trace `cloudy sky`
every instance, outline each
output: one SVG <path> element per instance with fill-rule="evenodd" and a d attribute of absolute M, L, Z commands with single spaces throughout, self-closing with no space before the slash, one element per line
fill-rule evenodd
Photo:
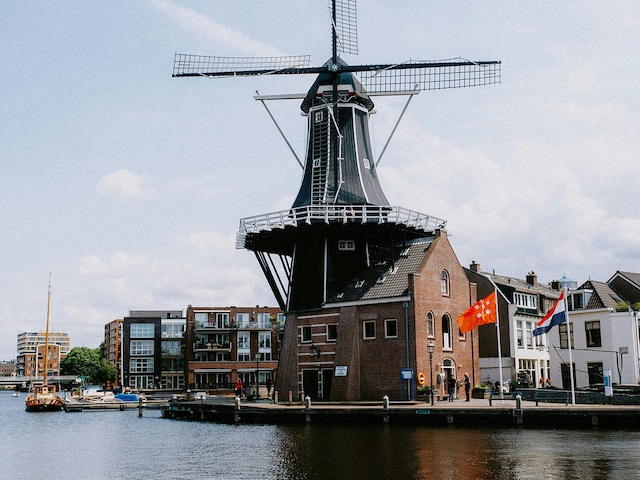
<path fill-rule="evenodd" d="M 99 346 L 104 324 L 135 309 L 186 309 L 187 305 L 276 305 L 252 253 L 234 248 L 239 218 L 289 208 L 298 189 L 302 171 L 254 94 L 304 93 L 314 79 L 310 76 L 231 79 L 171 78 L 174 53 L 234 56 L 309 54 L 315 66 L 331 57 L 327 3 L 319 0 L 165 0 L 131 1 L 43 0 L 0 4 L 0 169 L 0 360 L 15 358 L 17 333 L 45 329 L 47 280 L 52 272 L 52 329 L 70 333 L 72 346 Z M 640 271 L 640 94 L 640 5 L 636 0 L 524 1 L 499 0 L 476 2 L 366 0 L 358 6 L 359 55 L 344 55 L 348 64 L 460 58 L 503 61 L 501 85 L 421 93 L 412 102 L 378 169 L 390 203 L 447 219 L 452 243 L 462 266 L 476 260 L 484 270 L 522 278 L 533 269 L 543 283 L 566 275 L 580 283 L 590 278 L 605 281 L 617 270 Z M 269 105 L 300 157 L 304 156 L 305 123 L 296 101 L 280 101 Z M 372 118 L 375 147 L 379 155 L 406 99 L 375 97 L 377 113 Z"/>

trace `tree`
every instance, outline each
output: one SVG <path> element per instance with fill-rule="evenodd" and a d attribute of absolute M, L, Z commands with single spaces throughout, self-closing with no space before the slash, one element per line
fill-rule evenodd
<path fill-rule="evenodd" d="M 86 347 L 75 347 L 69 353 L 60 363 L 61 370 L 61 374 L 66 375 L 74 375 L 86 378 L 88 383 L 94 383 L 102 385 L 108 381 L 113 381 L 116 376 L 116 371 L 114 367 L 102 358 L 100 348 L 93 349 Z"/>

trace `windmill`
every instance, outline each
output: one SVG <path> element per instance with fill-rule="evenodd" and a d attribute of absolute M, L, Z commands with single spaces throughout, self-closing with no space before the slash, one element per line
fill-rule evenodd
<path fill-rule="evenodd" d="M 301 186 L 291 209 L 241 219 L 236 246 L 253 251 L 280 307 L 288 312 L 320 308 L 332 299 L 339 298 L 342 288 L 352 279 L 376 263 L 392 261 L 394 251 L 401 242 L 434 235 L 435 230 L 446 227 L 445 220 L 389 204 L 379 182 L 376 167 L 380 159 L 374 159 L 369 134 L 368 118 L 373 108 L 372 96 L 405 94 L 411 97 L 420 91 L 466 87 L 500 83 L 500 61 L 471 61 L 460 59 L 437 61 L 409 61 L 392 64 L 348 65 L 338 53 L 358 54 L 356 0 L 329 0 L 331 23 L 331 58 L 321 66 L 310 66 L 309 56 L 267 57 L 224 57 L 175 54 L 173 69 L 173 77 L 224 77 L 311 74 L 317 77 L 305 95 L 256 96 L 261 101 L 286 98 L 301 99 L 301 110 L 307 118 L 308 141 L 303 170 Z"/>

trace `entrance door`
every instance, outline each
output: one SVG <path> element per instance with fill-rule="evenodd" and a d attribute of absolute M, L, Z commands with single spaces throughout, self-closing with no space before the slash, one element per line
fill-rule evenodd
<path fill-rule="evenodd" d="M 305 396 L 309 396 L 313 401 L 318 399 L 318 369 L 310 369 L 308 370 L 303 370 L 303 389 Z"/>
<path fill-rule="evenodd" d="M 331 386 L 332 383 L 333 369 L 322 369 L 322 400 L 330 400 Z"/>

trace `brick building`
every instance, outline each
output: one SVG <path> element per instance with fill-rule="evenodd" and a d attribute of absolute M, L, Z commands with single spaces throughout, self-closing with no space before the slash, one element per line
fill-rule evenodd
<path fill-rule="evenodd" d="M 237 381 L 242 381 L 246 395 L 255 395 L 256 383 L 260 386 L 260 396 L 266 395 L 265 385 L 270 384 L 274 378 L 279 356 L 279 335 L 284 325 L 284 316 L 279 308 L 266 307 L 199 307 L 187 306 L 186 359 L 187 387 L 192 390 L 203 390 L 212 393 L 223 391 L 232 392 Z"/>
<path fill-rule="evenodd" d="M 416 386 L 415 379 L 422 373 L 427 387 L 432 379 L 437 392 L 446 392 L 444 380 L 451 375 L 461 382 L 465 371 L 472 375 L 480 370 L 474 349 L 473 332 L 461 335 L 457 323 L 458 316 L 476 300 L 476 296 L 448 240 L 446 230 L 438 230 L 431 236 L 398 244 L 390 260 L 373 264 L 361 274 L 347 283 L 341 291 L 332 295 L 321 309 L 288 313 L 283 340 L 283 350 L 288 355 L 280 360 L 275 387 L 281 392 L 292 391 L 296 399 L 302 392 L 312 398 L 330 400 L 379 400 L 385 395 L 394 400 L 414 398 Z M 434 344 L 433 358 L 429 360 L 428 343 Z"/>
<path fill-rule="evenodd" d="M 104 357 L 116 370 L 116 377 L 114 385 L 122 385 L 122 373 L 123 369 L 122 360 L 122 335 L 123 319 L 116 319 L 104 325 Z"/>

